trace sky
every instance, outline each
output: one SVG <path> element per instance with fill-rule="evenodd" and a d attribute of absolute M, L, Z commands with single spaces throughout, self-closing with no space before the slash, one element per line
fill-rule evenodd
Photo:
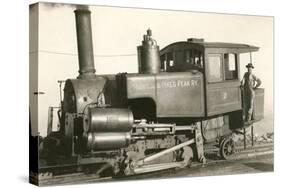
<path fill-rule="evenodd" d="M 260 47 L 259 51 L 252 54 L 255 67 L 254 72 L 262 81 L 262 87 L 265 88 L 265 118 L 257 126 L 256 130 L 258 134 L 262 134 L 273 129 L 273 32 L 273 17 L 236 15 L 175 11 L 108 7 L 102 6 L 90 6 L 92 23 L 94 55 L 95 66 L 98 74 L 115 74 L 121 72 L 126 72 L 130 73 L 137 72 L 137 46 L 141 44 L 142 38 L 148 28 L 152 29 L 153 38 L 157 40 L 159 46 L 162 48 L 171 43 L 178 41 L 184 41 L 188 38 L 204 38 L 205 41 L 212 42 L 221 42 L 242 43 L 249 44 Z M 40 131 L 40 135 L 46 136 L 47 126 L 48 106 L 59 106 L 59 89 L 58 80 L 65 80 L 68 78 L 76 78 L 78 74 L 78 66 L 77 47 L 74 11 L 76 7 L 71 5 L 59 4 L 40 3 L 38 7 L 31 7 L 30 12 L 30 71 L 32 75 L 38 67 L 38 91 L 44 92 L 45 94 L 37 96 L 39 101 L 38 108 L 38 130 L 33 127 L 33 135 Z M 240 64 L 241 75 L 246 71 L 245 65 L 251 60 L 249 54 L 242 54 Z M 36 87 L 37 80 L 30 80 L 30 103 L 34 103 L 34 97 L 33 92 Z M 37 121 L 32 117 L 32 122 Z M 31 109 L 32 115 L 35 109 Z"/>

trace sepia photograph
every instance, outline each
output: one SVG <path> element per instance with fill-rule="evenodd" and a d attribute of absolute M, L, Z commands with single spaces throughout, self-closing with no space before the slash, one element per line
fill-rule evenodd
<path fill-rule="evenodd" d="M 233 14 L 137 8 L 83 4 L 75 4 L 38 2 L 29 5 L 29 183 L 41 186 L 119 181 L 185 177 L 195 177 L 274 172 L 274 16 Z"/>

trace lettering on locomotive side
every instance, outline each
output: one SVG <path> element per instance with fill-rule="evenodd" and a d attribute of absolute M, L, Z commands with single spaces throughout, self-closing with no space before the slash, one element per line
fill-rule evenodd
<path fill-rule="evenodd" d="M 156 84 L 157 89 L 166 88 L 191 88 L 200 86 L 200 79 L 177 79 L 173 80 L 158 80 Z M 154 90 L 155 88 L 155 83 L 147 82 L 142 82 L 142 83 L 134 85 L 135 90 Z"/>
<path fill-rule="evenodd" d="M 195 87 L 199 85 L 199 80 L 195 80 L 194 79 L 190 80 L 178 80 L 177 85 L 181 87 Z"/>
<path fill-rule="evenodd" d="M 181 88 L 196 87 L 200 85 L 200 84 L 199 80 L 193 79 L 189 79 L 191 80 L 172 80 L 170 81 L 164 80 L 157 83 L 157 87 L 158 89 L 163 88 L 175 88 L 179 87 Z"/>

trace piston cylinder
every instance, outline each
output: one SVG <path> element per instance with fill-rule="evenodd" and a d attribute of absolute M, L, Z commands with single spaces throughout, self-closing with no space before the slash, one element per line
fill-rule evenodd
<path fill-rule="evenodd" d="M 87 149 L 90 150 L 110 150 L 124 148 L 129 146 L 131 139 L 131 135 L 129 132 L 119 133 L 108 133 L 110 132 L 104 133 L 93 133 L 89 132 L 91 133 L 87 133 Z"/>
<path fill-rule="evenodd" d="M 89 108 L 88 113 L 87 122 L 84 127 L 84 132 L 127 132 L 131 131 L 134 121 L 133 113 L 129 109 L 115 108 Z"/>
<path fill-rule="evenodd" d="M 147 35 L 144 35 L 143 42 L 142 40 L 142 45 L 137 47 L 138 53 L 138 59 L 139 69 L 139 73 L 150 74 L 155 74 L 160 72 L 161 66 L 160 58 L 159 47 L 154 39 L 151 38 L 152 34 L 151 30 L 149 28 L 147 31 Z"/>

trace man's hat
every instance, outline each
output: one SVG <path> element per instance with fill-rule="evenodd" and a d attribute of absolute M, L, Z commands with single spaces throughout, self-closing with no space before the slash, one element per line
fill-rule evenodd
<path fill-rule="evenodd" d="M 253 64 L 252 63 L 248 63 L 246 66 L 246 68 L 254 68 Z"/>

